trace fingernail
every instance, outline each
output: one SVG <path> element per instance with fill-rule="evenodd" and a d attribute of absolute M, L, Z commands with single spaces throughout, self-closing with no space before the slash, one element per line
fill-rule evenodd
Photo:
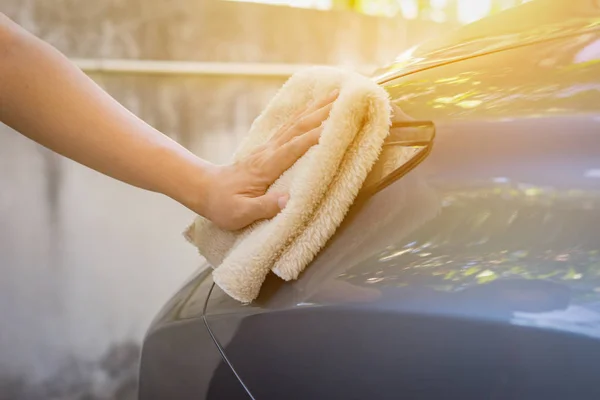
<path fill-rule="evenodd" d="M 289 199 L 289 195 L 285 195 L 278 198 L 278 205 L 281 210 L 283 210 L 286 206 Z"/>
<path fill-rule="evenodd" d="M 332 97 L 337 96 L 339 93 L 339 89 L 334 89 L 334 90 L 330 92 L 329 96 Z"/>

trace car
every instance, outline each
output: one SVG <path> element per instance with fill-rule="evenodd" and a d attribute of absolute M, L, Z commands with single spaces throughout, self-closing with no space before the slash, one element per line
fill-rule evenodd
<path fill-rule="evenodd" d="M 457 399 L 600 400 L 600 113 L 600 4 L 589 0 L 549 1 L 538 0 L 486 18 L 437 40 L 419 45 L 376 73 L 374 78 L 389 92 L 393 104 L 413 119 L 411 126 L 396 124 L 384 148 L 386 165 L 376 165 L 366 189 L 362 191 L 340 228 L 298 280 L 287 283 L 269 275 L 257 300 L 246 305 L 233 300 L 212 282 L 210 268 L 202 269 L 179 290 L 157 315 L 144 340 L 140 371 L 139 395 L 141 400 L 166 399 Z M 408 162 L 392 163 L 395 149 L 413 148 L 415 156 Z"/>

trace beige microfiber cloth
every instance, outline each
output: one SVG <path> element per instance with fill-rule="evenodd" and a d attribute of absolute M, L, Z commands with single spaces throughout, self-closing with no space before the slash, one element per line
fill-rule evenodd
<path fill-rule="evenodd" d="M 337 87 L 340 92 L 325 123 L 319 143 L 313 147 L 277 180 L 269 189 L 291 194 L 287 206 L 274 218 L 257 222 L 246 228 L 234 232 L 222 230 L 204 218 L 198 217 L 185 233 L 186 238 L 198 247 L 199 251 L 215 269 L 213 273 L 214 282 L 232 297 L 242 302 L 250 302 L 256 298 L 267 275 L 271 270 L 284 280 L 296 279 L 336 230 L 356 197 L 372 166 L 376 162 L 389 131 L 391 111 L 387 92 L 371 80 L 357 73 L 326 67 L 317 67 L 298 72 L 288 80 L 252 125 L 249 133 L 234 155 L 234 161 L 243 157 L 270 138 L 283 123 L 313 100 L 321 99 Z"/>

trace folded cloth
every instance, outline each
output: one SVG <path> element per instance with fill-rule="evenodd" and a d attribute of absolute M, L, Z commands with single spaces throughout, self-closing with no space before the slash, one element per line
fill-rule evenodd
<path fill-rule="evenodd" d="M 256 147 L 267 141 L 284 122 L 311 101 L 322 98 L 335 89 L 339 89 L 339 94 L 326 121 L 318 144 L 314 146 L 278 179 L 268 190 L 290 193 L 290 198 L 285 208 L 274 218 L 257 222 L 239 231 L 225 231 L 199 216 L 185 232 L 186 238 L 198 247 L 199 251 L 215 269 L 213 273 L 214 282 L 232 297 L 242 302 L 250 302 L 256 298 L 267 275 L 271 270 L 284 280 L 296 279 L 332 235 L 340 224 L 357 195 L 370 170 L 380 154 L 384 140 L 389 133 L 390 119 L 390 102 L 386 91 L 370 79 L 356 73 L 327 67 L 315 67 L 296 73 L 284 85 L 253 124 L 247 137 L 243 140 L 234 156 L 234 161 L 244 157 Z"/>

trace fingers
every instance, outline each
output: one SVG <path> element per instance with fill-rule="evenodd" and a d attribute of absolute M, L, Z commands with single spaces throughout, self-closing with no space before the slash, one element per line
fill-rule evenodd
<path fill-rule="evenodd" d="M 311 131 L 321 126 L 328 117 L 332 109 L 333 103 L 330 103 L 317 110 L 299 120 L 295 125 L 282 135 L 278 141 L 277 145 L 283 145 L 293 139 Z"/>
<path fill-rule="evenodd" d="M 320 126 L 307 133 L 296 137 L 290 141 L 278 148 L 273 158 L 273 162 L 272 171 L 275 176 L 279 176 L 289 168 L 313 146 L 318 143 L 324 126 Z"/>
<path fill-rule="evenodd" d="M 321 99 L 321 100 L 313 102 L 313 104 L 307 108 L 305 112 L 302 116 L 303 116 L 321 108 L 331 103 L 336 100 L 339 95 L 339 89 L 334 89 L 336 90 L 331 91 L 328 95 Z"/>
<path fill-rule="evenodd" d="M 247 224 L 260 220 L 273 218 L 285 207 L 289 199 L 289 195 L 275 192 L 272 192 L 256 198 L 249 199 L 249 207 L 247 215 Z"/>
<path fill-rule="evenodd" d="M 288 169 L 313 146 L 318 143 L 323 128 L 322 126 L 295 138 L 284 145 L 278 148 L 263 171 L 268 182 L 272 183 Z M 261 196 L 248 199 L 249 205 L 243 215 L 243 221 L 236 224 L 240 226 L 246 226 L 257 220 L 271 218 L 278 214 L 280 210 L 286 206 L 289 196 L 279 193 L 268 193 Z"/>
<path fill-rule="evenodd" d="M 274 141 L 278 140 L 281 136 L 291 128 L 299 119 L 303 117 L 303 115 L 307 112 L 308 108 L 304 109 L 301 109 L 295 112 L 289 120 L 272 136 L 271 140 Z"/>
<path fill-rule="evenodd" d="M 258 220 L 271 218 L 276 215 L 286 206 L 289 196 L 278 193 L 271 193 L 263 194 L 266 189 L 313 146 L 318 143 L 323 129 L 323 123 L 328 117 L 339 91 L 335 90 L 327 96 L 298 112 L 286 127 L 281 130 L 270 140 L 261 147 L 257 148 L 242 164 L 246 166 L 245 171 L 251 171 L 248 175 L 249 182 L 241 182 L 243 187 L 231 189 L 233 194 L 242 198 L 240 206 L 233 215 L 223 216 L 220 226 L 229 230 L 236 230 L 244 227 Z M 252 193 L 248 194 L 247 186 L 252 187 Z"/>
<path fill-rule="evenodd" d="M 280 146 L 286 143 L 295 137 L 301 135 L 314 129 L 321 125 L 328 117 L 333 105 L 339 94 L 339 90 L 336 89 L 327 96 L 320 100 L 315 102 L 304 111 L 296 115 L 272 139 L 275 143 L 275 145 Z"/>

